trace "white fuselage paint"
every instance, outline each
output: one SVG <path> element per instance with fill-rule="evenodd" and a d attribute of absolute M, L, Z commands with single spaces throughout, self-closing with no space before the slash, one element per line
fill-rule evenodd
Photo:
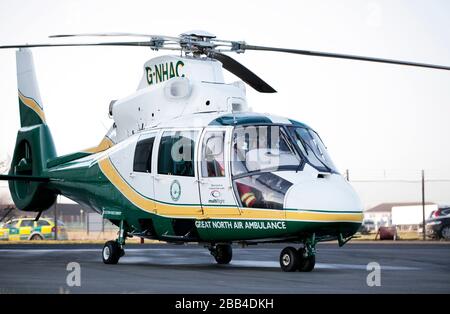
<path fill-rule="evenodd" d="M 221 63 L 210 59 L 195 59 L 188 57 L 165 56 L 152 59 L 145 63 L 143 76 L 136 93 L 117 101 L 112 105 L 112 116 L 115 122 L 113 129 L 109 130 L 108 135 L 116 145 L 106 152 L 112 163 L 126 183 L 143 196 L 165 203 L 180 204 L 202 204 L 206 209 L 208 205 L 220 205 L 228 207 L 235 207 L 237 212 L 240 201 L 236 195 L 232 184 L 230 167 L 232 134 L 233 126 L 211 125 L 211 122 L 225 115 L 232 115 L 236 112 L 244 115 L 251 115 L 262 121 L 266 119 L 275 124 L 291 125 L 290 119 L 273 115 L 250 112 L 246 101 L 245 88 L 242 83 L 227 84 L 224 82 Z M 279 171 L 273 172 L 293 184 L 286 193 L 283 208 L 290 209 L 330 211 L 349 211 L 362 212 L 362 205 L 349 183 L 340 174 L 321 173 L 307 163 L 300 171 Z M 158 174 L 158 158 L 160 141 L 165 132 L 184 130 L 195 131 L 195 152 L 194 177 Z M 202 156 L 201 151 L 202 139 L 207 131 L 222 130 L 226 132 L 225 151 L 225 176 L 221 178 L 203 178 L 200 173 Z M 150 136 L 155 136 L 150 172 L 137 172 L 133 170 L 133 163 L 137 141 Z M 180 196 L 174 199 L 170 189 L 180 189 Z M 216 210 L 220 210 L 220 206 L 216 206 Z M 229 209 L 223 211 L 230 213 Z"/>
<path fill-rule="evenodd" d="M 208 198 L 215 184 L 219 184 L 222 188 L 220 205 L 231 206 L 239 205 L 232 186 L 229 164 L 231 156 L 230 149 L 231 138 L 233 127 L 208 126 L 208 122 L 215 117 L 211 114 L 197 114 L 197 123 L 202 126 L 196 128 L 182 127 L 182 120 L 177 124 L 172 121 L 166 128 L 165 123 L 160 127 L 140 132 L 128 138 L 113 149 L 109 156 L 114 166 L 126 182 L 135 190 L 146 197 L 162 202 L 184 204 L 202 204 L 208 207 Z M 361 211 L 362 206 L 356 194 L 348 182 L 339 174 L 321 173 L 306 163 L 302 171 L 276 171 L 275 174 L 294 184 L 286 193 L 284 207 L 288 209 L 339 211 Z M 195 177 L 190 177 L 158 174 L 158 158 L 160 141 L 165 132 L 185 130 L 196 131 L 195 168 Z M 225 176 L 221 180 L 202 178 L 200 172 L 201 151 L 200 147 L 204 134 L 209 131 L 216 131 L 221 130 L 226 132 Z M 133 171 L 133 162 L 137 141 L 151 136 L 155 136 L 150 173 L 137 172 Z M 170 186 L 176 180 L 181 184 L 181 197 L 175 202 L 170 195 Z"/>

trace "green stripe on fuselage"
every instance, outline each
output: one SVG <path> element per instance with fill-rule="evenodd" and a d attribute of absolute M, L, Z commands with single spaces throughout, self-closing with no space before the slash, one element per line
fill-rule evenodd
<path fill-rule="evenodd" d="M 50 169 L 47 176 L 59 179 L 51 182 L 52 188 L 59 190 L 64 195 L 99 212 L 104 210 L 120 212 L 119 217 L 124 218 L 129 229 L 139 233 L 144 231 L 140 219 L 151 219 L 158 237 L 171 236 L 176 236 L 173 227 L 174 220 L 189 220 L 196 225 L 200 241 L 210 242 L 219 241 L 232 241 L 290 237 L 303 237 L 313 232 L 318 236 L 323 235 L 337 235 L 340 231 L 344 235 L 353 235 L 359 227 L 360 223 L 342 222 L 330 222 L 296 221 L 281 219 L 242 219 L 238 218 L 208 219 L 197 219 L 193 217 L 166 217 L 146 211 L 136 206 L 129 200 L 108 180 L 100 169 L 98 164 L 92 162 L 93 158 L 84 158 L 83 160 L 70 162 Z M 190 204 L 200 208 L 202 204 Z M 327 212 L 318 210 L 306 210 L 308 211 Z M 118 220 L 110 219 L 117 225 Z"/>

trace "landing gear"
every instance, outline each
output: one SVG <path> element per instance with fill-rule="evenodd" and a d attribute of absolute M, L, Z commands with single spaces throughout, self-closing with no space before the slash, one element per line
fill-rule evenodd
<path fill-rule="evenodd" d="M 305 248 L 301 248 L 298 250 L 292 247 L 287 247 L 281 251 L 280 258 L 280 265 L 282 270 L 286 272 L 293 272 L 297 271 L 304 272 L 309 272 L 313 270 L 315 265 L 315 255 L 309 255 Z"/>
<path fill-rule="evenodd" d="M 229 264 L 232 259 L 232 248 L 230 244 L 216 244 L 218 245 L 209 247 L 210 252 L 213 256 L 218 264 Z"/>
<path fill-rule="evenodd" d="M 280 258 L 280 265 L 282 270 L 286 272 L 292 272 L 297 270 L 299 263 L 300 257 L 296 249 L 292 247 L 286 247 L 281 251 Z"/>
<path fill-rule="evenodd" d="M 315 266 L 315 247 L 316 243 L 314 235 L 311 238 L 306 240 L 303 247 L 297 250 L 293 247 L 287 247 L 281 251 L 279 260 L 280 262 L 281 269 L 286 272 L 292 272 L 296 271 L 305 272 L 309 272 L 313 270 Z"/>
<path fill-rule="evenodd" d="M 124 229 L 124 225 L 123 221 L 120 222 L 119 231 L 119 235 L 117 240 L 113 241 L 107 241 L 104 246 L 102 252 L 102 258 L 104 263 L 107 264 L 117 264 L 120 258 L 121 257 L 125 255 L 125 249 L 124 251 L 123 247 L 125 244 Z"/>
<path fill-rule="evenodd" d="M 301 272 L 309 272 L 313 270 L 315 266 L 315 255 L 308 255 L 307 250 L 306 252 L 305 248 L 300 248 L 298 251 L 299 259 L 298 270 Z"/>
<path fill-rule="evenodd" d="M 119 242 L 113 241 L 110 241 L 106 242 L 103 248 L 102 254 L 103 262 L 106 264 L 117 264 L 121 256 L 123 250 L 118 243 Z"/>

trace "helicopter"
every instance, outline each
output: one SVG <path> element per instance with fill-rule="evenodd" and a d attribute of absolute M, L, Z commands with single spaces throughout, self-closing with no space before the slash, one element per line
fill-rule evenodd
<path fill-rule="evenodd" d="M 336 241 L 341 247 L 354 237 L 363 220 L 363 206 L 357 194 L 334 164 L 319 134 L 308 125 L 290 118 L 254 112 L 246 101 L 246 84 L 260 93 L 276 93 L 275 89 L 243 65 L 226 54 L 250 51 L 264 51 L 449 70 L 446 66 L 315 51 L 250 45 L 243 41 L 222 40 L 206 31 L 189 31 L 176 37 L 157 35 L 122 33 L 102 33 L 54 35 L 50 38 L 93 37 L 143 37 L 143 41 L 112 41 L 108 42 L 32 44 L 0 46 L 0 49 L 16 49 L 17 77 L 21 127 L 18 132 L 9 174 L 0 176 L 0 180 L 8 180 L 10 192 L 17 208 L 37 213 L 36 220 L 62 195 L 100 214 L 119 228 L 117 239 L 106 242 L 102 250 L 102 259 L 105 264 L 117 264 L 124 253 L 127 238 L 153 239 L 173 243 L 199 243 L 208 249 L 218 264 L 230 264 L 233 255 L 232 244 L 292 243 L 281 251 L 279 261 L 282 270 L 308 272 L 314 270 L 317 242 Z M 60 46 L 129 46 L 149 48 L 153 51 L 164 50 L 177 51 L 180 55 L 164 55 L 145 61 L 137 91 L 122 99 L 111 101 L 108 110 L 112 125 L 98 146 L 61 156 L 57 155 L 50 128 L 47 124 L 34 67 L 31 48 Z M 243 81 L 225 83 L 223 69 L 235 75 Z"/>

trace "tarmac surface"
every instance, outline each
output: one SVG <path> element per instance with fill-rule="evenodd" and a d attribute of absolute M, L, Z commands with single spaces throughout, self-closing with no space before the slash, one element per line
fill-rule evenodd
<path fill-rule="evenodd" d="M 286 245 L 270 244 L 241 248 L 233 245 L 233 259 L 230 265 L 217 265 L 207 249 L 197 245 L 181 245 L 159 244 L 127 245 L 125 256 L 121 258 L 118 265 L 104 265 L 101 258 L 101 245 L 47 245 L 43 244 L 25 245 L 0 244 L 0 293 L 188 293 L 281 293 L 285 294 L 296 293 L 450 293 L 450 245 L 446 243 L 425 244 L 411 243 L 360 243 L 352 242 L 341 248 L 331 242 L 317 245 L 316 268 L 310 273 L 285 273 L 280 270 L 278 259 L 280 251 Z M 73 268 L 67 269 L 69 262 L 77 262 L 80 266 L 80 286 L 69 287 L 66 279 L 72 275 Z M 380 275 L 380 286 L 369 286 L 366 278 L 373 279 L 373 269 L 367 270 L 367 264 L 375 262 L 381 266 Z"/>

